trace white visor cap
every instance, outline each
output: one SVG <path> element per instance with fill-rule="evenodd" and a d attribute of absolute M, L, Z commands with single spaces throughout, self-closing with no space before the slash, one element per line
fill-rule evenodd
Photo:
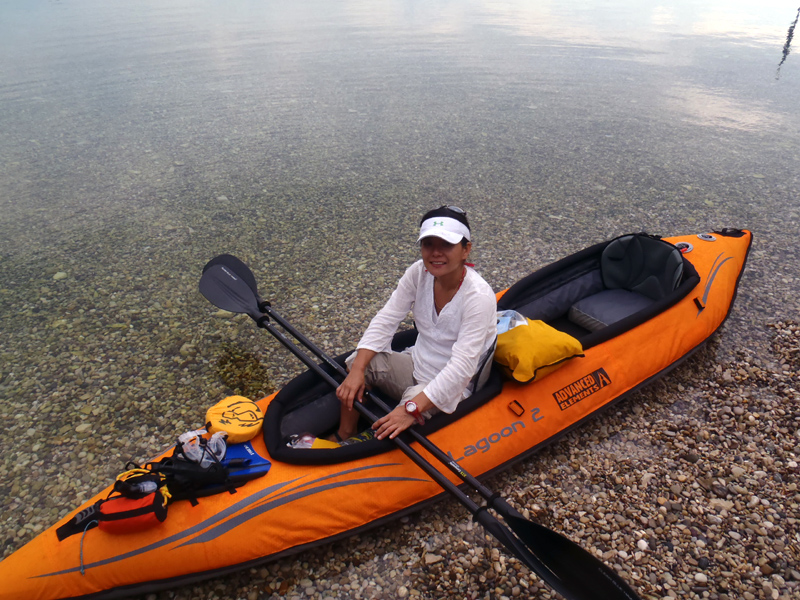
<path fill-rule="evenodd" d="M 419 243 L 423 238 L 432 236 L 441 238 L 451 244 L 459 243 L 464 237 L 467 241 L 471 241 L 470 232 L 466 225 L 455 219 L 450 217 L 434 217 L 425 220 L 421 225 L 418 241 Z"/>

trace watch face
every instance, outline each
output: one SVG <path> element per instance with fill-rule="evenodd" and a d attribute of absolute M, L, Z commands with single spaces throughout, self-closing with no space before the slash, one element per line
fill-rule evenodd
<path fill-rule="evenodd" d="M 405 405 L 406 409 L 407 412 L 412 413 L 416 411 L 417 407 L 416 403 L 412 401 L 408 401 Z"/>

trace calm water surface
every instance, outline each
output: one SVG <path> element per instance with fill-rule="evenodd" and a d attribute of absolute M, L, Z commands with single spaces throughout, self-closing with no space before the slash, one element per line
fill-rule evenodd
<path fill-rule="evenodd" d="M 497 290 L 567 252 L 633 230 L 672 235 L 730 226 L 753 229 L 756 242 L 737 304 L 720 340 L 721 360 L 744 342 L 757 349 L 768 336 L 767 324 L 797 317 L 800 282 L 797 265 L 800 57 L 791 52 L 777 71 L 798 6 L 785 2 L 633 2 L 416 1 L 350 2 L 4 0 L 0 10 L 0 433 L 4 449 L 0 478 L 5 551 L 9 552 L 109 481 L 125 458 L 144 458 L 202 419 L 205 407 L 230 390 L 217 364 L 226 353 L 252 353 L 277 385 L 299 370 L 294 362 L 246 322 L 220 318 L 195 290 L 202 264 L 219 252 L 234 252 L 253 265 L 266 296 L 332 352 L 349 348 L 413 256 L 416 219 L 426 208 L 450 201 L 468 209 L 475 228 L 477 267 Z M 89 465 L 78 481 L 56 491 L 53 474 Z"/>

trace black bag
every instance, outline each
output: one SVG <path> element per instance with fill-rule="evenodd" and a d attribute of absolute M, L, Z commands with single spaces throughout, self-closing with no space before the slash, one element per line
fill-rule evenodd
<path fill-rule="evenodd" d="M 148 463 L 147 467 L 153 472 L 162 475 L 168 483 L 172 501 L 181 500 L 189 500 L 193 505 L 197 505 L 197 499 L 203 497 L 227 491 L 235 494 L 235 488 L 243 485 L 246 481 L 231 481 L 229 468 L 218 462 L 205 467 L 197 463 L 184 460 L 174 455 L 153 463 Z"/>
<path fill-rule="evenodd" d="M 177 445 L 172 456 L 147 464 L 142 469 L 131 463 L 126 464 L 127 471 L 116 478 L 112 492 L 108 497 L 79 512 L 57 530 L 58 540 L 92 529 L 102 523 L 101 529 L 116 532 L 140 531 L 165 520 L 168 504 L 178 500 L 187 500 L 196 506 L 200 498 L 224 492 L 235 493 L 237 488 L 249 481 L 265 475 L 269 470 L 270 462 L 251 452 L 257 458 L 231 457 L 205 466 L 180 458 L 183 454 Z M 247 446 L 248 442 L 234 446 Z"/>

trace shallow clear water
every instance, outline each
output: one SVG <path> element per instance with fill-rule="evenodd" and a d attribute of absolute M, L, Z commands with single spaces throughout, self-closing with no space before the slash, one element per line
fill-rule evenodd
<path fill-rule="evenodd" d="M 777 72 L 797 6 L 780 2 L 630 2 L 419 1 L 369 2 L 75 1 L 6 0 L 0 8 L 0 430 L 5 449 L 0 479 L 8 552 L 67 509 L 49 495 L 53 473 L 88 462 L 87 473 L 59 498 L 89 497 L 129 458 L 144 458 L 202 419 L 206 407 L 228 391 L 216 362 L 228 352 L 253 353 L 278 385 L 300 369 L 295 362 L 245 321 L 222 318 L 197 294 L 196 286 L 203 264 L 218 252 L 233 252 L 252 265 L 264 292 L 283 313 L 331 351 L 348 349 L 414 255 L 414 229 L 423 210 L 449 201 L 468 209 L 476 236 L 475 263 L 496 290 L 567 252 L 633 230 L 672 235 L 730 226 L 754 230 L 755 245 L 733 314 L 720 339 L 722 357 L 744 341 L 757 348 L 769 322 L 797 318 L 800 287 L 797 263 L 800 57 L 791 53 Z"/>

